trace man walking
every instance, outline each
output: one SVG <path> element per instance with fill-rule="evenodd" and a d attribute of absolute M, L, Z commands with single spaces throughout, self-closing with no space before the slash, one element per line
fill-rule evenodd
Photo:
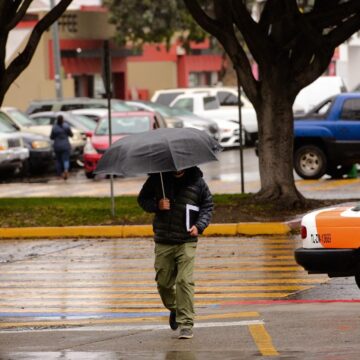
<path fill-rule="evenodd" d="M 213 207 L 212 196 L 201 171 L 197 166 L 182 171 L 163 173 L 163 181 L 158 173 L 149 176 L 138 196 L 138 203 L 145 211 L 155 213 L 153 224 L 155 247 L 155 265 L 157 288 L 164 306 L 170 311 L 169 322 L 171 329 L 175 330 L 180 326 L 179 339 L 188 339 L 193 337 L 194 313 L 194 288 L 193 273 L 198 235 L 202 233 L 210 223 Z M 162 181 L 166 197 L 163 196 Z"/>

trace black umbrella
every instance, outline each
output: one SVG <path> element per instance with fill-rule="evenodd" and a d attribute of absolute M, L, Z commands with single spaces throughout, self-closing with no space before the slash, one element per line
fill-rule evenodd
<path fill-rule="evenodd" d="M 208 135 L 206 132 L 192 128 L 162 128 L 128 136 L 114 142 L 101 158 L 95 171 L 96 174 L 109 174 L 127 177 L 148 173 L 158 173 L 170 171 L 177 171 L 192 167 L 204 163 L 218 160 L 215 154 L 222 149 L 218 142 Z"/>

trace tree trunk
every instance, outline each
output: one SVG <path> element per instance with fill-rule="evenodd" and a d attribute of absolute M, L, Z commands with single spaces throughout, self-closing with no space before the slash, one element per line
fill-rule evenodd
<path fill-rule="evenodd" d="M 306 203 L 305 199 L 296 188 L 294 181 L 293 168 L 293 122 L 292 101 L 286 93 L 287 86 L 285 84 L 279 92 L 272 86 L 271 92 L 269 86 L 265 96 L 263 96 L 263 100 L 258 107 L 257 112 L 259 128 L 259 161 L 261 184 L 261 190 L 256 194 L 256 198 L 262 201 L 273 201 L 279 206 L 284 208 L 293 207 L 302 207 Z"/>

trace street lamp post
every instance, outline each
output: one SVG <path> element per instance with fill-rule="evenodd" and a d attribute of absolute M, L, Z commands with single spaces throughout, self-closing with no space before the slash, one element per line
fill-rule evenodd
<path fill-rule="evenodd" d="M 59 22 L 55 21 L 52 26 L 53 42 L 53 53 L 55 69 L 55 73 L 54 77 L 55 81 L 56 99 L 61 100 L 63 97 L 62 81 L 61 74 L 61 57 L 59 41 L 59 36 L 58 23 Z M 55 0 L 50 0 L 50 4 L 51 8 L 55 8 Z"/>
<path fill-rule="evenodd" d="M 243 147 L 242 134 L 243 130 L 242 121 L 242 115 L 241 110 L 242 106 L 241 97 L 241 92 L 240 79 L 237 73 L 238 94 L 238 106 L 239 112 L 238 116 L 239 124 L 239 140 L 240 160 L 240 169 L 241 187 L 241 191 L 242 195 L 245 191 L 244 186 L 244 171 L 243 162 L 244 164 L 243 155 Z"/>

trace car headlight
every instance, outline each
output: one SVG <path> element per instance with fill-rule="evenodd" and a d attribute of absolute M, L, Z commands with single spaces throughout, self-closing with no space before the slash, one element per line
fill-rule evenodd
<path fill-rule="evenodd" d="M 77 140 L 82 140 L 82 136 L 81 133 L 77 133 L 73 134 L 72 140 L 73 139 L 79 141 Z"/>
<path fill-rule="evenodd" d="M 7 150 L 8 148 L 8 144 L 7 140 L 3 139 L 0 139 L 0 150 Z"/>
<path fill-rule="evenodd" d="M 37 141 L 32 141 L 31 144 L 32 149 L 41 149 L 48 148 L 50 147 L 50 143 L 46 141 L 42 140 L 35 140 Z"/>

